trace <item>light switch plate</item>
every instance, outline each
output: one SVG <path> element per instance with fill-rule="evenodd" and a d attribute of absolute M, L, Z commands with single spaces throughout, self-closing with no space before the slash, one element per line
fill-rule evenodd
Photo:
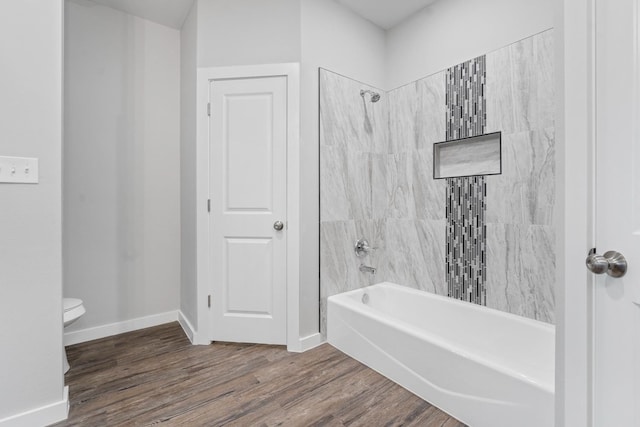
<path fill-rule="evenodd" d="M 34 184 L 38 183 L 39 178 L 38 167 L 38 158 L 10 157 L 0 156 L 0 183 L 29 183 Z"/>

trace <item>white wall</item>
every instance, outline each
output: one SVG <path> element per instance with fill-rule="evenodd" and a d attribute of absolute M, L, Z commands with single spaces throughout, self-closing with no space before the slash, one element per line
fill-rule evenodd
<path fill-rule="evenodd" d="M 296 62 L 300 62 L 300 0 L 198 0 L 198 66 L 202 67 Z"/>
<path fill-rule="evenodd" d="M 0 51 L 3 57 L 0 72 L 0 155 L 39 157 L 40 181 L 38 185 L 14 184 L 0 184 L 0 314 L 0 338 L 2 342 L 0 363 L 0 425 L 18 425 L 18 420 L 8 421 L 4 418 L 57 403 L 59 411 L 46 414 L 42 411 L 20 419 L 26 425 L 43 425 L 64 418 L 66 411 L 63 389 L 62 360 L 62 331 L 61 190 L 62 76 L 62 44 L 63 6 L 61 0 L 24 0 L 0 2 Z"/>
<path fill-rule="evenodd" d="M 301 263 L 300 267 L 301 287 L 300 291 L 301 303 L 301 321 L 300 325 L 301 337 L 318 331 L 319 291 L 319 131 L 318 67 L 322 67 L 376 87 L 383 87 L 385 80 L 385 32 L 381 29 L 332 0 L 301 0 L 301 31 L 302 55 L 301 78 L 301 173 L 300 181 L 301 205 Z"/>
<path fill-rule="evenodd" d="M 388 31 L 387 38 L 387 57 L 388 71 L 385 88 L 390 89 L 406 84 L 477 56 L 485 54 L 519 40 L 553 27 L 555 0 L 440 0 L 419 12 L 409 19 Z"/>
<path fill-rule="evenodd" d="M 181 185 L 180 192 L 181 218 L 181 277 L 180 310 L 194 328 L 198 328 L 197 315 L 196 226 L 196 101 L 197 82 L 196 78 L 197 70 L 197 2 L 194 3 L 181 29 L 181 133 L 180 156 Z"/>
<path fill-rule="evenodd" d="M 318 82 L 317 67 L 323 67 L 373 86 L 383 88 L 385 84 L 386 68 L 386 35 L 385 31 L 333 0 L 301 0 L 301 38 L 303 66 L 308 70 L 314 72 L 313 78 Z"/>
<path fill-rule="evenodd" d="M 66 10 L 65 59 L 64 224 L 64 296 L 83 298 L 87 313 L 67 331 L 73 331 L 178 310 L 180 294 L 180 31 L 82 0 L 68 2 Z"/>

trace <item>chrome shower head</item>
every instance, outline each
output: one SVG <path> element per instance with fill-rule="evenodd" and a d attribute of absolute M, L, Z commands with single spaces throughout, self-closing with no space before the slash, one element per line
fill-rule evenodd
<path fill-rule="evenodd" d="M 371 91 L 372 90 L 361 90 L 360 92 L 360 96 L 364 98 L 365 93 L 366 94 L 368 94 L 371 96 L 370 101 L 373 103 L 375 103 L 379 101 L 381 97 L 379 93 Z"/>

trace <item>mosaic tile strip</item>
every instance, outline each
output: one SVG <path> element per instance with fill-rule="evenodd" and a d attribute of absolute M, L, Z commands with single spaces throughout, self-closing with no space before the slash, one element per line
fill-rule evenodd
<path fill-rule="evenodd" d="M 485 214 L 486 182 L 483 176 L 450 179 L 447 188 L 447 205 L 446 209 L 447 225 L 447 240 L 446 263 L 448 294 L 451 297 L 479 304 L 486 305 L 486 235 Z"/>
<path fill-rule="evenodd" d="M 446 200 L 447 236 L 446 271 L 448 294 L 451 297 L 486 306 L 486 227 L 485 223 L 486 205 L 486 182 L 483 176 L 448 178 Z M 482 56 L 448 69 L 446 85 L 447 120 L 446 139 L 451 140 L 484 134 L 486 123 L 486 101 L 485 97 L 486 71 L 486 57 Z"/>
<path fill-rule="evenodd" d="M 486 121 L 486 101 L 485 97 L 486 77 L 486 56 L 481 56 L 448 69 L 446 87 L 447 121 L 446 140 L 452 140 L 485 134 Z"/>

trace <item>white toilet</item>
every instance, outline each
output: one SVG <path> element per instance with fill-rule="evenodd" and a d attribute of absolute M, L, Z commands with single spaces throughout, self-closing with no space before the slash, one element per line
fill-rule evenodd
<path fill-rule="evenodd" d="M 64 308 L 63 317 L 64 327 L 66 327 L 73 323 L 83 315 L 86 311 L 83 305 L 83 301 L 81 299 L 73 298 L 63 298 L 63 310 Z M 63 346 L 63 351 L 64 373 L 68 371 L 70 367 L 66 356 L 66 352 Z"/>

